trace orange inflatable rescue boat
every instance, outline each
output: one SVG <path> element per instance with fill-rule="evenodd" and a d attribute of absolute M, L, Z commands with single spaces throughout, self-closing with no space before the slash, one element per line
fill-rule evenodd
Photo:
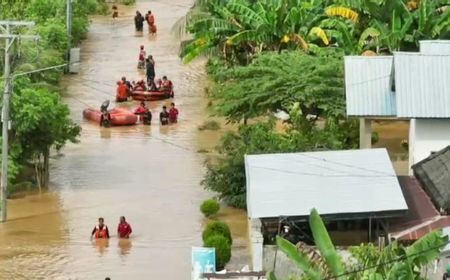
<path fill-rule="evenodd" d="M 137 121 L 137 116 L 131 112 L 126 109 L 120 108 L 114 108 L 108 111 L 110 115 L 110 125 L 114 126 L 135 125 Z M 102 117 L 102 112 L 99 110 L 91 108 L 88 108 L 83 111 L 83 116 L 87 119 L 95 122 L 100 124 Z"/>
<path fill-rule="evenodd" d="M 133 100 L 144 101 L 151 101 L 162 100 L 167 99 L 173 97 L 171 93 L 168 91 L 148 91 L 136 90 L 132 92 L 132 98 Z"/>

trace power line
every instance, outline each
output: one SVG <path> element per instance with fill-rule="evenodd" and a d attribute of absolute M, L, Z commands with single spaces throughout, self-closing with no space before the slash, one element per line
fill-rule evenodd
<path fill-rule="evenodd" d="M 371 82 L 380 80 L 391 77 L 391 74 L 387 75 L 386 75 L 375 78 L 362 81 L 349 84 L 346 84 L 346 87 L 349 87 L 357 85 L 366 84 L 367 84 Z"/>
<path fill-rule="evenodd" d="M 284 173 L 299 175 L 313 176 L 320 177 L 330 177 L 343 178 L 347 177 L 354 178 L 379 178 L 394 177 L 398 177 L 395 175 L 370 175 L 344 174 L 339 174 L 333 175 L 329 174 L 311 173 L 305 172 L 284 170 L 275 168 L 260 166 L 252 166 L 253 168 L 257 168 L 269 170 Z"/>

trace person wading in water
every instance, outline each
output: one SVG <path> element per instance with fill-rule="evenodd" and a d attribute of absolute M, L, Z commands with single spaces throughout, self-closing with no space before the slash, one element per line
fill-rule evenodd
<path fill-rule="evenodd" d="M 124 216 L 121 216 L 120 219 L 117 231 L 118 233 L 119 238 L 129 238 L 129 236 L 132 232 L 132 230 L 131 226 L 126 220 Z"/>
<path fill-rule="evenodd" d="M 104 223 L 104 219 L 100 217 L 98 220 L 98 225 L 94 227 L 93 231 L 91 233 L 91 238 L 94 237 L 97 239 L 109 239 L 109 232 L 108 228 Z"/>
<path fill-rule="evenodd" d="M 148 24 L 149 34 L 156 34 L 157 29 L 155 24 L 155 20 L 154 16 L 151 11 L 148 11 L 147 16 L 146 14 L 146 19 Z"/>
<path fill-rule="evenodd" d="M 136 11 L 136 16 L 134 18 L 136 32 L 142 32 L 143 30 L 143 24 L 145 20 L 145 19 L 139 11 Z"/>
<path fill-rule="evenodd" d="M 165 125 L 169 124 L 169 111 L 168 113 L 167 108 L 168 107 L 164 106 L 163 105 L 162 110 L 160 113 L 160 121 L 161 125 Z"/>

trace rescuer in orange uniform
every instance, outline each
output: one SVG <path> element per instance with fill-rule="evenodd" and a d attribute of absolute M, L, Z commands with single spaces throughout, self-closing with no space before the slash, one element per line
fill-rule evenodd
<path fill-rule="evenodd" d="M 103 218 L 99 218 L 98 220 L 99 224 L 96 226 L 94 228 L 91 234 L 91 238 L 92 237 L 94 236 L 97 239 L 106 239 L 110 238 L 109 233 L 108 227 L 104 224 L 104 220 Z"/>
<path fill-rule="evenodd" d="M 117 84 L 116 101 L 119 102 L 127 101 L 129 89 L 127 83 L 122 80 L 123 81 L 118 81 Z"/>

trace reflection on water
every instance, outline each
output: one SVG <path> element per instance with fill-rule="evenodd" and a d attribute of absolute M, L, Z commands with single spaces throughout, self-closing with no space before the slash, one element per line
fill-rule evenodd
<path fill-rule="evenodd" d="M 80 144 L 68 145 L 63 152 L 63 156 L 52 160 L 51 172 L 52 184 L 49 193 L 12 200 L 9 205 L 10 221 L 0 225 L 0 279 L 104 279 L 107 275 L 113 279 L 190 279 L 190 246 L 201 246 L 201 228 L 204 220 L 198 209 L 201 201 L 209 196 L 199 184 L 204 173 L 203 156 L 197 153 L 198 132 L 197 127 L 205 118 L 205 101 L 200 83 L 204 78 L 203 63 L 194 63 L 188 66 L 182 64 L 178 57 L 178 44 L 169 33 L 174 22 L 190 8 L 192 0 L 175 0 L 171 1 L 152 1 L 150 9 L 156 14 L 159 36 L 150 38 L 145 32 L 142 37 L 134 36 L 133 14 L 137 8 L 119 7 L 121 16 L 113 26 L 110 16 L 94 17 L 88 38 L 81 46 L 81 69 L 79 74 L 65 77 L 63 84 L 68 90 L 64 98 L 71 108 L 72 116 L 83 128 Z M 115 82 L 123 76 L 133 79 L 144 78 L 144 73 L 136 70 L 138 48 L 141 44 L 145 45 L 148 53 L 153 55 L 156 61 L 156 76 L 166 75 L 175 83 L 175 99 L 148 103 L 153 115 L 153 122 L 151 126 L 142 125 L 104 129 L 97 124 L 83 120 L 81 111 L 88 106 L 98 108 L 105 99 L 114 100 Z M 88 237 L 97 218 L 104 217 L 107 225 L 123 214 L 132 222 L 133 234 L 132 240 L 118 240 L 114 233 L 109 240 L 88 241 Z M 159 125 L 159 113 L 163 105 L 168 106 L 173 100 L 180 110 L 179 124 L 163 127 Z M 246 220 L 244 215 L 236 215 L 228 220 L 232 225 L 232 231 L 240 236 L 236 240 L 244 240 L 235 220 Z M 137 9 L 144 11 L 149 9 L 149 1 L 139 1 Z M 131 101 L 124 104 L 110 104 L 134 109 L 139 103 Z"/>
<path fill-rule="evenodd" d="M 132 246 L 132 242 L 131 239 L 120 239 L 119 238 L 118 243 L 119 252 L 121 256 L 125 256 L 129 254 L 131 250 Z"/>
<path fill-rule="evenodd" d="M 111 138 L 112 132 L 112 130 L 107 128 L 100 128 L 99 130 L 101 139 L 102 138 L 107 138 L 105 139 Z"/>
<path fill-rule="evenodd" d="M 109 246 L 109 239 L 99 239 L 93 238 L 92 243 L 94 247 L 95 247 L 97 251 L 100 255 L 101 256 L 105 254 L 106 251 L 107 253 L 107 249 Z"/>

